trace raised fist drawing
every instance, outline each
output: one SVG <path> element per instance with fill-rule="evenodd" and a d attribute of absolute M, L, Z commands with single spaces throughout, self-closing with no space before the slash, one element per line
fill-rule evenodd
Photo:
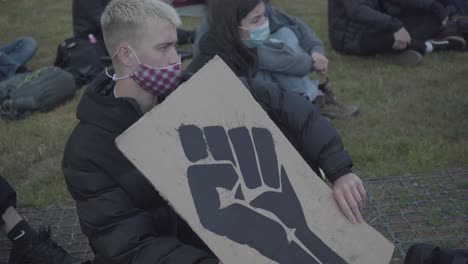
<path fill-rule="evenodd" d="M 194 125 L 184 125 L 179 128 L 179 134 L 184 152 L 188 160 L 194 164 L 187 169 L 187 176 L 192 195 L 201 223 L 203 227 L 219 235 L 224 236 L 240 244 L 247 245 L 256 250 L 266 257 L 279 263 L 326 263 L 341 264 L 347 263 L 323 242 L 308 228 L 302 207 L 289 180 L 286 172 L 283 166 L 278 164 L 274 143 L 271 133 L 266 128 L 254 128 L 250 130 L 244 127 L 227 130 L 220 126 L 210 126 L 202 129 Z"/>

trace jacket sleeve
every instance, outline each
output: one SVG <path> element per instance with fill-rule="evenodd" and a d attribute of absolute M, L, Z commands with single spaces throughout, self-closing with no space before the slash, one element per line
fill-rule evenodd
<path fill-rule="evenodd" d="M 338 178 L 350 172 L 352 167 L 352 161 L 349 155 L 345 150 L 340 136 L 331 123 L 320 114 L 314 105 L 298 94 L 288 92 L 283 90 L 274 83 L 269 83 L 256 80 L 241 78 L 243 82 L 270 117 L 282 130 L 285 135 L 311 167 L 319 167 L 325 172 L 325 176 L 333 183 Z"/>
<path fill-rule="evenodd" d="M 268 42 L 258 47 L 259 69 L 262 70 L 284 74 L 299 76 L 304 76 L 310 73 L 313 69 L 312 59 L 310 55 L 303 51 L 298 53 L 287 45 L 281 42 Z"/>
<path fill-rule="evenodd" d="M 219 262 L 206 252 L 182 243 L 175 237 L 163 236 L 157 232 L 152 217 L 149 212 L 135 207 L 130 197 L 114 180 L 101 170 L 88 165 L 80 168 L 73 168 L 64 162 L 63 170 L 69 190 L 76 202 L 80 222 L 83 232 L 88 238 L 96 254 L 96 262 L 101 263 L 113 263 L 117 264 L 124 263 L 140 264 L 157 263 L 173 264 L 182 263 L 215 264 Z M 121 173 L 138 173 L 136 169 Z M 129 162 L 122 160 L 114 160 L 117 164 L 121 162 Z"/>
<path fill-rule="evenodd" d="M 324 44 L 313 30 L 305 23 L 300 19 L 296 17 L 287 14 L 271 6 L 267 5 L 267 10 L 270 16 L 275 18 L 282 22 L 287 23 L 283 26 L 287 26 L 295 30 L 298 36 L 300 44 L 303 49 L 310 54 L 313 52 L 318 52 L 322 54 L 325 54 Z"/>
<path fill-rule="evenodd" d="M 340 0 L 343 5 L 347 16 L 348 17 L 356 21 L 376 28 L 382 30 L 388 30 L 394 32 L 398 30 L 403 27 L 403 23 L 399 19 L 392 17 L 373 8 L 368 4 L 369 0 Z"/>

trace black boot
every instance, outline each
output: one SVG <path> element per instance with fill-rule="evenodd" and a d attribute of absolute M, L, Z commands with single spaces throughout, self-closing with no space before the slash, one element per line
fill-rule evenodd
<path fill-rule="evenodd" d="M 32 242 L 22 246 L 21 247 L 16 245 L 13 248 L 10 254 L 9 260 L 8 264 L 79 264 L 90 263 L 81 259 L 73 257 L 61 247 L 57 245 L 55 241 L 50 238 L 50 228 L 47 230 L 41 227 L 38 232 L 36 238 L 32 240 Z"/>

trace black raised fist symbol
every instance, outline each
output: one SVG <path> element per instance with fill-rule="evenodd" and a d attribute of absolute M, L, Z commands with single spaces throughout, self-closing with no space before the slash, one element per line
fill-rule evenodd
<path fill-rule="evenodd" d="M 279 166 L 276 155 L 274 143 L 271 133 L 265 128 L 254 128 L 250 131 L 244 127 L 231 129 L 227 132 L 222 126 L 216 126 L 206 127 L 202 129 L 194 125 L 184 125 L 179 128 L 180 139 L 187 159 L 194 164 L 189 167 L 187 171 L 188 180 L 196 208 L 202 225 L 207 229 L 221 236 L 225 236 L 237 243 L 247 245 L 255 249 L 263 255 L 279 263 L 326 263 L 341 264 L 346 262 L 323 242 L 308 228 L 302 208 L 283 166 Z"/>

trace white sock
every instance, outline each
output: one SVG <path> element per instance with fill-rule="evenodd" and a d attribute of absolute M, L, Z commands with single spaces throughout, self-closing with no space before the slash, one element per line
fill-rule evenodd
<path fill-rule="evenodd" d="M 425 42 L 426 48 L 425 53 L 429 53 L 433 52 L 434 49 L 432 43 L 431 43 L 428 41 Z"/>

